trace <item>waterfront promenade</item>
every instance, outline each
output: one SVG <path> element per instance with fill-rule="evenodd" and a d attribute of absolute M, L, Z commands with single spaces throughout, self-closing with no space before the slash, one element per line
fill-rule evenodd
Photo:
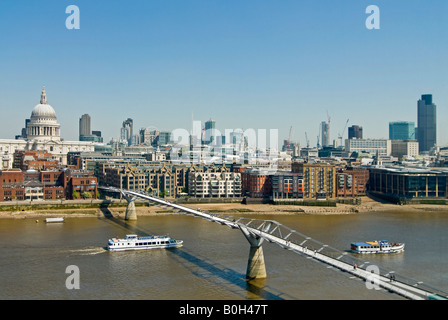
<path fill-rule="evenodd" d="M 318 215 L 341 214 L 360 214 L 364 213 L 385 211 L 390 212 L 439 212 L 448 211 L 448 205 L 417 204 L 399 205 L 376 201 L 368 197 L 363 197 L 361 204 L 354 205 L 348 204 L 339 204 L 335 207 L 322 207 L 291 205 L 253 204 L 229 203 L 203 203 L 185 204 L 185 206 L 193 208 L 199 207 L 203 210 L 211 211 L 216 213 L 234 215 L 263 214 L 286 215 L 314 214 Z M 124 216 L 127 203 L 125 199 L 97 200 L 59 200 L 37 201 L 16 201 L 0 202 L 0 218 L 35 218 L 50 215 L 77 216 L 82 217 L 95 216 L 107 214 L 117 217 Z M 169 214 L 176 214 L 157 207 L 147 205 L 146 202 L 137 202 L 136 210 L 138 216 L 147 216 Z"/>

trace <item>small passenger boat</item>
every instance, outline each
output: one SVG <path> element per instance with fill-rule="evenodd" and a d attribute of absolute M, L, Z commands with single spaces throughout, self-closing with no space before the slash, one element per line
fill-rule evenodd
<path fill-rule="evenodd" d="M 64 218 L 62 217 L 58 218 L 60 217 L 56 218 L 46 218 L 45 221 L 47 223 L 55 223 L 64 222 Z"/>
<path fill-rule="evenodd" d="M 351 243 L 351 248 L 352 252 L 361 254 L 368 253 L 368 254 L 373 253 L 383 254 L 388 253 L 396 253 L 404 251 L 405 243 L 391 243 L 385 240 L 380 241 L 358 242 Z"/>
<path fill-rule="evenodd" d="M 136 235 L 132 234 L 127 236 L 123 239 L 115 238 L 109 239 L 107 249 L 110 251 L 119 251 L 136 250 L 140 250 L 160 248 L 177 248 L 183 246 L 183 241 L 173 239 L 168 236 L 154 236 L 140 237 Z"/>

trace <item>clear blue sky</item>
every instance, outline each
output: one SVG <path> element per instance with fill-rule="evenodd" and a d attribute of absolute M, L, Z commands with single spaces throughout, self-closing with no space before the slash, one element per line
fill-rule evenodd
<path fill-rule="evenodd" d="M 448 104 L 448 18 L 448 0 L 387 0 L 280 0 L 157 0 L 127 1 L 1 0 L 0 5 L 0 138 L 12 138 L 19 133 L 34 106 L 39 102 L 42 83 L 46 86 L 48 101 L 56 110 L 63 138 L 67 140 L 77 139 L 79 117 L 86 112 L 92 116 L 92 130 L 101 130 L 106 140 L 118 136 L 122 121 L 129 117 L 134 119 L 135 128 L 154 126 L 162 130 L 191 127 L 192 111 L 196 120 L 216 119 L 217 128 L 223 131 L 227 128 L 279 129 L 281 141 L 288 136 L 289 128 L 293 125 L 293 139 L 305 144 L 305 131 L 315 145 L 320 121 L 327 120 L 327 109 L 331 119 L 331 138 L 335 140 L 349 118 L 349 124 L 363 125 L 365 137 L 377 138 L 388 137 L 388 121 L 416 121 L 417 101 L 422 94 L 432 93 L 438 108 L 438 144 L 448 144 L 447 108 Z M 380 8 L 380 30 L 369 30 L 365 27 L 366 7 L 372 3 Z M 65 8 L 72 3 L 80 8 L 80 30 L 67 30 Z"/>

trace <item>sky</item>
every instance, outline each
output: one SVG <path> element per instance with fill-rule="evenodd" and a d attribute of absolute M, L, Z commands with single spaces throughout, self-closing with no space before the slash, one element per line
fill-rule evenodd
<path fill-rule="evenodd" d="M 417 102 L 423 94 L 433 94 L 433 100 L 437 107 L 439 145 L 448 145 L 448 128 L 445 124 L 448 114 L 448 42 L 446 36 L 448 32 L 448 1 L 444 0 L 346 0 L 342 1 L 326 0 L 139 0 L 127 1 L 1 0 L 0 5 L 0 139 L 10 139 L 19 133 L 35 105 L 39 103 L 42 85 L 45 84 L 48 102 L 55 109 L 61 128 L 61 136 L 66 140 L 78 140 L 79 117 L 87 112 L 92 117 L 92 130 L 101 130 L 105 141 L 119 137 L 121 123 L 128 118 L 134 119 L 134 131 L 147 126 L 169 131 L 178 128 L 190 130 L 192 119 L 199 121 L 216 120 L 216 129 L 278 129 L 280 141 L 287 138 L 291 129 L 291 139 L 305 145 L 305 131 L 312 145 L 316 144 L 320 122 L 330 120 L 330 140 L 347 136 L 346 122 L 363 126 L 365 138 L 387 138 L 389 121 L 417 121 Z M 80 10 L 80 29 L 66 29 L 66 8 L 75 4 Z M 368 5 L 376 5 L 380 11 L 380 29 L 369 30 L 366 26 Z"/>

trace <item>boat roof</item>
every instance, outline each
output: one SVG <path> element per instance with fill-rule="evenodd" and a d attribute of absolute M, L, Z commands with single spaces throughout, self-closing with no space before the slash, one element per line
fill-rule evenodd
<path fill-rule="evenodd" d="M 386 240 L 382 240 L 380 241 L 374 241 L 358 242 L 353 242 L 352 245 L 359 246 L 370 246 L 374 245 L 385 244 L 389 242 Z"/>
<path fill-rule="evenodd" d="M 140 240 L 155 239 L 159 239 L 168 238 L 170 237 L 166 235 L 160 236 L 145 236 L 139 237 L 138 235 L 134 234 L 128 234 L 127 236 L 126 234 L 125 240 L 128 239 L 133 238 L 131 239 L 136 238 Z"/>

